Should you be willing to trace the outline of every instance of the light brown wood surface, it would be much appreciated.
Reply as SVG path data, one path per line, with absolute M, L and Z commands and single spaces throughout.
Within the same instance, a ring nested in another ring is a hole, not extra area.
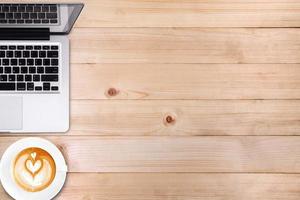
M 139 172 L 146 172 L 150 173 L 157 172 L 204 172 L 249 173 L 253 172 L 258 173 L 268 172 L 277 173 L 300 173 L 300 138 L 296 137 L 264 136 L 257 137 L 247 136 L 238 136 L 228 137 L 224 136 L 180 137 L 102 137 L 89 136 L 87 137 L 73 136 L 63 136 L 57 137 L 45 137 L 55 143 L 63 152 L 67 162 L 69 172 L 126 172 L 130 173 Z M 3 153 L 6 148 L 13 142 L 21 138 L 8 136 L 0 140 L 0 153 Z
M 300 64 L 72 64 L 71 75 L 72 99 L 170 99 L 187 100 L 204 99 L 272 99 L 300 99 Z M 114 88 L 119 91 L 116 96 L 112 97 L 108 96 L 107 92 L 110 88 Z M 81 74 L 82 70 L 86 73 Z
M 132 100 L 128 101 L 120 100 L 105 101 L 101 100 L 74 100 L 71 105 L 72 119 L 71 117 L 72 124 L 71 129 L 68 134 L 73 135 L 82 135 L 109 136 L 113 135 L 126 136 L 181 136 L 204 135 L 299 135 L 300 125 L 299 121 L 300 115 L 300 102 L 297 100 L 200 100 L 176 100 L 138 101 Z M 171 124 L 166 123 L 166 119 L 169 115 L 174 118 L 174 122 Z
M 298 192 L 300 184 L 298 174 L 222 174 L 168 173 L 121 173 L 70 173 L 67 180 L 66 185 L 56 199 L 61 200 L 69 199 L 76 200 L 104 199 L 123 200 L 141 200 L 139 199 L 152 200 L 179 199 L 200 200 L 204 199 L 213 200 L 221 200 L 225 199 L 236 200 L 282 200 L 282 197 L 287 200 L 299 200 Z M 4 192 L 0 185 L 0 199 L 10 199 Z
M 65 186 L 56 199 L 61 200 L 241 200 L 300 200 L 300 28 L 300 2 L 296 0 L 96 0 L 82 0 L 86 5 L 70 36 L 71 44 L 71 125 L 68 133 L 46 134 L 1 134 L 0 139 L 0 156 L 15 141 L 23 137 L 36 136 L 47 138 L 58 146 L 66 158 L 70 170 Z M 0 200 L 11 199 L 0 186 Z
M 242 64 L 253 63 L 300 63 L 300 30 L 296 28 L 285 29 L 281 28 L 75 28 L 71 36 L 71 47 L 72 51 L 71 58 L 71 63 L 137 63 L 141 65 L 147 63 L 153 63 L 157 64 L 168 63 L 184 63 L 188 64 L 195 63 L 231 63 L 238 63 Z

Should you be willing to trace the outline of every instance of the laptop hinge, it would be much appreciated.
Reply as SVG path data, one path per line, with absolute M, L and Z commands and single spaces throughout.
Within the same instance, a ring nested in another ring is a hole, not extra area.
M 0 28 L 0 40 L 50 40 L 50 29 L 48 28 Z

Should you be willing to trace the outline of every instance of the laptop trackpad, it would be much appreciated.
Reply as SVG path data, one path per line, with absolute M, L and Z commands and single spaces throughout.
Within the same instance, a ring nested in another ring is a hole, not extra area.
M 13 97 L 4 96 L 0 97 L 0 131 L 3 130 L 18 130 L 22 129 L 23 117 L 23 101 L 22 97 Z

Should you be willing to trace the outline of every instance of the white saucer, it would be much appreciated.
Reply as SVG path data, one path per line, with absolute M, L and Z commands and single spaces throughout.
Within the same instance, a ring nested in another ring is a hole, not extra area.
M 50 200 L 58 194 L 62 188 L 66 179 L 67 167 L 65 160 L 62 154 L 59 150 L 54 144 L 47 140 L 40 138 L 25 138 L 18 141 L 9 146 L 2 156 L 0 163 L 0 179 L 3 187 L 10 196 L 17 200 Z M 55 162 L 56 166 L 56 174 L 54 179 L 52 183 L 48 187 L 41 191 L 37 192 L 28 192 L 19 187 L 15 182 L 12 173 L 12 168 L 13 162 L 18 153 L 25 149 L 31 147 L 35 147 L 40 148 L 46 151 L 51 155 Z

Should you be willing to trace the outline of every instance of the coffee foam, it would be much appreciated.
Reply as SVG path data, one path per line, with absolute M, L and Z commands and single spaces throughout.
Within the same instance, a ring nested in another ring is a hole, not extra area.
M 54 179 L 56 172 L 56 166 L 54 161 L 51 155 L 46 151 L 40 148 L 32 147 L 25 149 L 18 154 L 15 159 L 13 166 L 13 173 L 14 179 L 18 186 L 25 190 L 29 192 L 37 192 L 45 189 L 51 184 Z

